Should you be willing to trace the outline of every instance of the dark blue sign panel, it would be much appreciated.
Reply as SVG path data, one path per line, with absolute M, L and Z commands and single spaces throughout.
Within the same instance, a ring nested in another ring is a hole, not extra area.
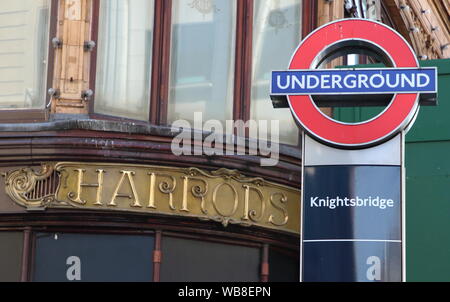
M 315 282 L 401 282 L 401 242 L 361 241 L 353 241 L 342 242 L 331 241 L 329 242 L 311 242 L 305 243 L 303 251 L 305 259 L 309 260 L 303 263 L 304 281 Z
M 303 259 L 307 259 L 303 264 L 303 281 L 401 281 L 401 168 L 397 166 L 312 166 L 304 168 L 303 227 Z M 367 277 L 371 270 L 375 277 Z
M 328 69 L 324 70 L 304 70 L 272 71 L 271 92 L 272 95 L 303 95 L 344 94 L 367 94 L 412 93 L 436 93 L 437 89 L 437 68 L 391 69 L 382 68 L 378 69 L 357 69 L 346 70 L 340 69 L 332 70 Z

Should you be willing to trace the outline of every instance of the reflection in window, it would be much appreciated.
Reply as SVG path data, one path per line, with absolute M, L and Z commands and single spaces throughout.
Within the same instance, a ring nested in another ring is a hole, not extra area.
M 251 107 L 251 119 L 258 120 L 280 120 L 280 142 L 290 144 L 298 144 L 298 129 L 288 108 L 282 109 L 273 109 L 270 97 L 270 79 L 272 70 L 287 70 L 290 59 L 301 39 L 301 0 L 255 0 L 254 5 L 253 42 L 252 92 Z
M 197 1 L 193 0 L 178 0 L 173 2 L 172 21 L 172 39 L 170 89 L 168 112 L 168 121 L 172 122 L 179 119 L 193 121 L 194 112 L 203 112 L 203 120 L 214 119 L 223 121 L 232 118 L 235 40 L 235 24 L 236 0 Z
M 151 257 L 154 246 L 154 240 L 153 236 L 128 235 L 82 234 L 60 233 L 37 233 L 36 238 L 36 248 L 34 274 L 34 281 L 41 281 L 52 282 L 59 281 L 63 282 L 72 281 L 100 281 L 105 282 L 152 281 L 153 265 Z
M 170 282 L 184 282 L 188 281 L 193 282 L 227 282 L 232 281 L 236 282 L 259 281 L 260 255 L 260 250 L 256 248 L 226 244 L 209 242 L 168 237 L 164 237 L 162 241 L 162 247 L 163 261 L 161 265 L 161 281 Z
M 109 0 L 100 2 L 100 11 L 96 82 L 95 111 L 99 113 L 124 117 L 133 119 L 148 120 L 150 96 L 150 83 L 152 52 L 153 22 L 154 1 L 146 0 Z
M 16 282 L 20 281 L 21 273 L 22 260 L 23 246 L 23 233 L 19 232 L 0 232 L 0 282 Z
M 276 249 L 270 249 L 269 256 L 269 282 L 299 282 L 299 254 L 293 254 L 282 252 Z
M 47 62 L 50 0 L 15 0 L 13 1 L 0 1 L 0 108 L 43 108 L 45 100 L 45 83 L 47 67 Z

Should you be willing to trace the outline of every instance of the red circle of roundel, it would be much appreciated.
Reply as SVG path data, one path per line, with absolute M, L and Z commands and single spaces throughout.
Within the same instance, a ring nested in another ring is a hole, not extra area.
M 318 139 L 335 145 L 352 147 L 370 145 L 389 138 L 408 125 L 413 118 L 418 108 L 418 93 L 407 93 L 405 94 L 396 94 L 388 107 L 378 116 L 368 121 L 356 124 L 345 124 L 332 119 L 324 114 L 317 108 L 310 95 L 288 95 L 290 108 L 297 120 L 303 128 Z M 373 43 L 382 49 L 391 57 L 393 65 L 398 68 L 407 67 L 414 68 L 419 66 L 414 52 L 404 39 L 397 32 L 383 24 L 372 21 L 360 19 L 347 19 L 330 23 L 316 30 L 303 40 L 294 54 L 290 64 L 289 69 L 295 70 L 316 68 L 313 64 L 317 56 L 330 45 L 346 40 L 357 39 Z

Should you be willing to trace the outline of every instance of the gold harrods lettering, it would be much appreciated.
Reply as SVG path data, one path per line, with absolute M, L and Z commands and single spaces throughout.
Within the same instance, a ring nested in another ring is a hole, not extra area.
M 140 196 L 136 186 L 138 182 L 142 187 L 142 181 L 136 178 L 136 172 L 130 169 L 124 169 L 107 171 L 103 169 L 96 169 L 95 173 L 90 173 L 84 168 L 77 168 L 61 167 L 59 171 L 68 173 L 68 177 L 74 179 L 75 183 L 69 186 L 72 190 L 67 195 L 68 200 L 79 205 L 92 205 L 96 207 L 142 208 L 141 200 L 146 197 L 148 201 L 146 208 L 150 210 L 158 210 L 162 202 L 166 202 L 171 212 L 183 212 L 189 214 L 192 208 L 198 207 L 203 215 L 212 216 L 231 217 L 235 220 L 250 221 L 280 227 L 287 224 L 289 220 L 289 212 L 285 205 L 289 202 L 286 195 L 282 192 L 268 192 L 271 194 L 265 194 L 258 185 L 233 183 L 229 178 L 221 179 L 218 183 L 216 179 L 212 187 L 208 181 L 201 177 L 186 175 L 179 176 L 181 187 L 177 186 L 177 178 L 171 174 L 147 171 L 147 180 L 144 184 L 147 188 L 148 196 Z M 87 176 L 96 178 L 97 183 L 84 183 Z M 121 174 L 116 182 L 112 182 L 108 177 L 114 178 L 114 174 Z M 166 200 L 156 197 L 158 191 L 165 196 Z M 175 194 L 178 190 L 178 197 L 181 190 L 181 198 L 176 203 Z M 129 203 L 122 204 L 128 199 Z M 242 212 L 237 213 L 240 207 Z M 93 193 L 88 190 L 95 190 Z
M 86 201 L 81 199 L 82 189 L 84 187 L 95 187 L 97 191 L 96 196 L 96 200 L 94 204 L 95 205 L 102 205 L 101 201 L 100 201 L 102 193 L 103 183 L 103 175 L 105 171 L 101 169 L 97 169 L 96 171 L 98 174 L 98 183 L 96 184 L 89 184 L 83 183 L 84 175 L 86 171 L 85 169 L 74 169 L 73 171 L 78 173 L 77 182 L 76 188 L 77 188 L 76 192 L 69 192 L 68 194 L 68 198 L 72 201 L 76 203 L 82 204 L 86 204 Z
M 287 186 L 267 181 L 260 177 L 251 177 L 243 175 L 239 171 L 222 168 L 214 171 L 207 171 L 193 167 L 189 168 L 140 165 L 134 164 L 128 165 L 109 163 L 58 162 L 54 163 L 43 163 L 39 170 L 31 167 L 15 169 L 2 174 L 5 179 L 5 192 L 14 202 L 30 210 L 44 210 L 48 208 L 73 208 L 95 210 L 124 211 L 187 217 L 197 219 L 222 223 L 225 227 L 230 224 L 234 224 L 274 229 L 298 234 L 300 230 L 300 190 Z

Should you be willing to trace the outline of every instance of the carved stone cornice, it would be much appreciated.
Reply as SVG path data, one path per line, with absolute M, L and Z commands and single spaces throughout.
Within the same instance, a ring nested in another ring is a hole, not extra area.
M 300 187 L 301 155 L 299 146 L 279 145 L 279 163 L 274 166 L 260 166 L 261 159 L 266 158 L 262 155 L 231 156 L 227 155 L 203 156 L 175 156 L 171 150 L 171 143 L 174 137 L 180 134 L 180 130 L 167 126 L 160 126 L 130 122 L 84 119 L 86 120 L 61 120 L 43 123 L 9 124 L 0 124 L 0 148 L 3 154 L 0 158 L 0 164 L 7 167 L 12 162 L 21 162 L 25 165 L 40 162 L 69 160 L 74 161 L 84 161 L 87 155 L 90 161 L 101 162 L 137 162 L 143 164 L 188 167 L 195 167 L 210 171 L 221 168 L 236 169 L 248 176 L 257 177 L 262 177 L 267 180 L 294 187 Z M 205 131 L 202 136 L 203 140 L 211 134 Z M 249 146 L 250 142 L 246 139 L 245 144 Z M 223 142 L 228 142 L 228 135 Z
M 387 6 L 391 11 L 392 15 L 397 15 L 397 12 L 393 12 L 392 10 L 398 10 L 401 20 L 394 18 L 397 27 L 405 27 L 408 33 L 408 37 L 411 42 L 413 48 L 420 59 L 441 59 L 450 57 L 450 31 L 449 12 L 449 6 L 448 2 L 439 0 L 435 1 L 415 0 L 384 0 Z
M 53 84 L 53 88 L 59 90 L 59 96 L 52 101 L 51 110 L 52 113 L 86 114 L 88 111 L 88 104 L 87 100 L 82 98 L 82 92 L 89 89 L 89 63 L 91 55 L 89 51 L 85 51 L 85 41 L 91 40 L 92 6 L 92 0 L 62 0 L 58 2 L 57 30 L 56 35 L 62 42 L 61 47 L 55 49 L 55 60 Z
M 329 1 L 322 0 L 318 1 L 318 24 L 316 25 L 320 26 L 332 21 L 336 20 L 341 19 L 344 17 L 344 0 L 339 0 Z

